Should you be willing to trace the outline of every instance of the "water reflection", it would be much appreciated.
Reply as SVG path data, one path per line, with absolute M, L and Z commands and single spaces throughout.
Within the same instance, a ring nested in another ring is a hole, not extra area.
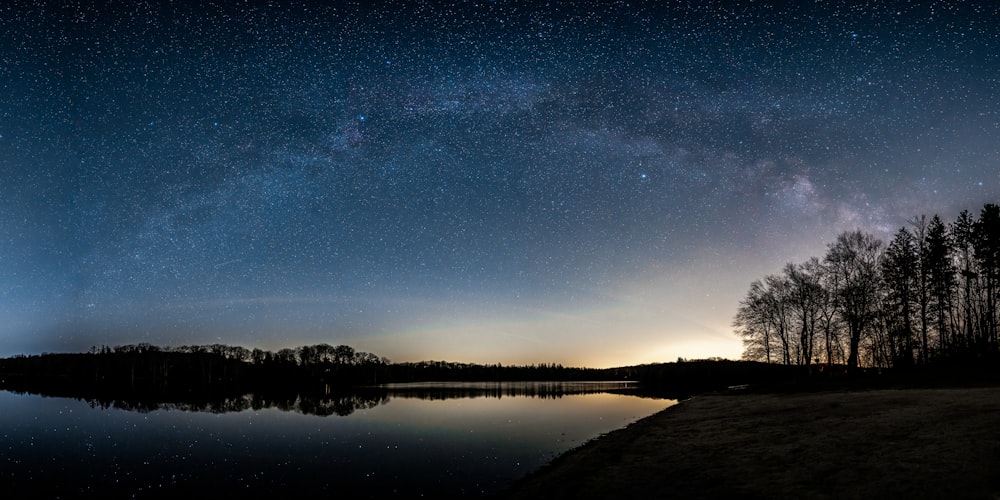
M 644 396 L 636 382 L 609 381 L 601 382 L 524 381 L 520 382 L 433 382 L 399 383 L 335 392 L 327 390 L 319 394 L 291 392 L 283 393 L 251 393 L 233 396 L 187 395 L 173 395 L 164 400 L 164 396 L 153 397 L 134 394 L 110 396 L 75 395 L 65 392 L 54 394 L 37 391 L 11 391 L 20 394 L 33 393 L 45 396 L 70 397 L 86 403 L 92 408 L 145 412 L 164 410 L 216 413 L 240 412 L 250 410 L 274 409 L 321 416 L 348 416 L 358 410 L 367 410 L 386 403 L 393 398 L 413 398 L 431 400 L 519 397 L 554 399 L 577 394 L 615 393 Z
M 406 397 L 424 399 L 444 399 L 490 397 L 494 398 L 513 397 L 554 398 L 577 394 L 593 394 L 606 392 L 637 393 L 639 386 L 634 382 L 609 381 L 605 382 L 600 381 L 594 382 L 529 381 L 525 382 L 428 382 L 393 384 L 382 385 L 393 397 Z
M 268 398 L 255 395 L 225 398 L 220 401 L 141 403 L 126 399 L 72 399 L 0 392 L 0 485 L 45 497 L 105 496 L 126 497 L 194 496 L 250 490 L 258 494 L 315 494 L 359 497 L 412 496 L 450 497 L 490 494 L 537 468 L 564 451 L 669 406 L 673 401 L 634 397 L 635 386 L 517 383 L 513 384 L 409 384 L 329 396 Z
M 250 410 L 257 411 L 268 409 L 322 416 L 349 416 L 357 410 L 369 409 L 387 402 L 391 395 L 385 391 L 364 391 L 322 396 L 315 396 L 298 394 L 286 397 L 270 397 L 265 395 L 247 394 L 235 397 L 225 397 L 211 400 L 173 401 L 162 401 L 137 398 L 112 399 L 108 398 L 73 398 L 84 402 L 92 408 L 107 409 L 116 409 L 140 412 L 147 412 L 159 410 L 175 410 L 192 412 L 221 413 L 241 412 Z

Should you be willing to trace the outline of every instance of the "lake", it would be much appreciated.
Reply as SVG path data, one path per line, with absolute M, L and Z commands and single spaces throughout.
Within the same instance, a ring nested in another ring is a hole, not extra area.
M 675 404 L 674 400 L 638 397 L 634 383 L 599 383 L 521 382 L 503 383 L 396 384 L 358 393 L 340 394 L 319 400 L 264 401 L 251 395 L 209 404 L 156 404 L 49 397 L 0 391 L 0 485 L 46 496 L 102 496 L 110 492 L 116 496 L 142 498 L 211 492 L 302 493 L 379 497 L 388 496 L 477 496 L 495 493 L 564 452 L 594 438 Z

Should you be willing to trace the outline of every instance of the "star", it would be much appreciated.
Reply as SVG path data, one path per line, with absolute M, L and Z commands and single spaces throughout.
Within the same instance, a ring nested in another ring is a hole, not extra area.
M 58 43 L 66 28 L 63 14 L 13 4 L 2 18 L 3 90 L 0 99 L 0 355 L 125 343 L 196 344 L 215 340 L 276 349 L 314 343 L 347 344 L 397 360 L 431 357 L 490 363 L 630 364 L 704 355 L 738 358 L 743 351 L 730 323 L 747 284 L 785 263 L 821 254 L 837 231 L 860 229 L 886 236 L 916 214 L 955 214 L 996 201 L 1000 95 L 990 54 L 1000 54 L 993 23 L 1000 7 L 958 4 L 933 20 L 900 15 L 879 4 L 851 10 L 828 5 L 782 3 L 733 16 L 698 2 L 639 2 L 609 4 L 586 14 L 568 3 L 510 5 L 459 2 L 434 15 L 421 3 L 397 2 L 376 10 L 313 2 L 274 5 L 265 11 L 235 4 L 221 20 L 198 9 L 145 17 L 114 7 L 72 29 L 72 44 Z

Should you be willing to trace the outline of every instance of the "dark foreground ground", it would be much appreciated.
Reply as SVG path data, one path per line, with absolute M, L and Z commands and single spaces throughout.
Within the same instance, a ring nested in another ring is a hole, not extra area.
M 1000 498 L 1000 388 L 883 390 L 790 394 L 723 394 L 698 396 L 567 453 L 547 467 L 511 487 L 508 498 L 735 498 Z

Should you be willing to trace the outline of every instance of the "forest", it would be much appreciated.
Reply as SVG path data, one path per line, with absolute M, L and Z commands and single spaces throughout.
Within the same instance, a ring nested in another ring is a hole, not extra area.
M 383 397 L 387 384 L 420 382 L 595 381 L 638 381 L 643 391 L 662 396 L 684 397 L 701 391 L 723 389 L 734 384 L 774 385 L 798 377 L 798 370 L 782 365 L 718 359 L 692 360 L 602 369 L 567 367 L 557 364 L 507 365 L 430 361 L 392 363 L 388 359 L 344 345 L 317 344 L 271 351 L 219 344 L 196 346 L 164 347 L 147 344 L 94 347 L 87 353 L 47 353 L 0 358 L 0 389 L 87 399 L 103 406 L 152 407 L 168 402 L 195 407 L 228 407 L 234 404 L 287 407 L 299 402 L 320 402 L 339 412 L 351 405 L 342 402 L 362 392 L 367 399 Z
M 389 383 L 431 381 L 555 381 L 634 380 L 649 388 L 687 394 L 739 384 L 775 385 L 783 380 L 828 379 L 875 370 L 943 369 L 952 373 L 984 370 L 995 379 L 1000 355 L 998 348 L 998 308 L 1000 304 L 1000 205 L 986 204 L 975 218 L 966 210 L 948 224 L 937 216 L 914 218 L 897 231 L 888 244 L 863 231 L 844 232 L 828 245 L 826 254 L 798 264 L 788 262 L 780 272 L 754 281 L 739 305 L 732 325 L 744 343 L 743 361 L 706 360 L 602 369 L 576 368 L 553 364 L 511 366 L 432 361 L 399 363 L 344 345 L 317 344 L 271 351 L 219 344 L 196 346 L 162 347 L 149 344 L 92 347 L 88 353 L 48 353 L 0 358 L 0 389 L 82 397 L 104 398 L 139 395 L 164 399 L 236 397 L 251 393 L 278 401 L 304 394 L 326 396 L 345 388 L 370 387 Z
M 887 244 L 871 234 L 860 231 L 843 232 L 827 247 L 826 255 L 798 263 L 789 263 L 778 273 L 753 281 L 735 316 L 733 326 L 744 345 L 743 359 L 787 365 L 813 365 L 817 371 L 856 371 L 860 368 L 885 369 L 906 369 L 932 366 L 966 370 L 996 365 L 998 358 L 998 303 L 1000 299 L 1000 205 L 985 204 L 977 218 L 964 210 L 950 223 L 936 215 L 915 217 L 897 231 Z
M 247 393 L 266 394 L 285 397 L 289 394 L 325 394 L 349 388 L 367 387 L 396 382 L 437 381 L 508 381 L 541 380 L 567 381 L 594 380 L 614 375 L 603 370 L 564 367 L 554 364 L 520 366 L 486 365 L 438 361 L 426 361 L 411 363 L 392 363 L 388 359 L 344 345 L 315 344 L 272 351 L 219 344 L 196 346 L 164 347 L 144 343 L 131 345 L 93 347 L 88 353 L 43 353 L 39 355 L 20 355 L 0 360 L 0 388 L 22 391 L 72 395 L 158 395 L 170 398 L 199 394 L 236 395 Z

